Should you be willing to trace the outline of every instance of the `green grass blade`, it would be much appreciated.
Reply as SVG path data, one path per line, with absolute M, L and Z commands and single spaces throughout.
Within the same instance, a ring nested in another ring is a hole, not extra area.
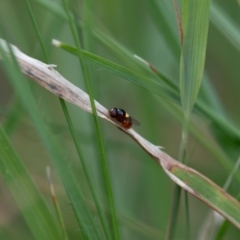
M 178 59 L 180 54 L 180 46 L 178 38 L 176 29 L 174 29 L 174 24 L 173 26 L 174 21 L 172 21 L 171 16 L 173 16 L 173 1 L 163 0 L 160 2 L 156 0 L 151 0 L 153 1 L 148 1 L 146 2 L 149 8 L 149 11 L 154 22 L 159 32 L 163 37 L 165 41 L 165 42 L 168 46 L 168 48 L 172 53 L 174 57 L 176 62 L 177 62 Z
M 13 132 L 19 122 L 19 120 L 23 114 L 23 110 L 21 105 L 18 99 L 15 99 L 9 111 L 6 115 L 6 119 L 3 124 L 3 127 L 6 133 L 9 135 Z
M 84 172 L 88 181 L 89 185 L 94 201 L 96 205 L 97 210 L 102 224 L 104 232 L 107 237 L 107 239 L 110 239 L 108 230 L 104 215 L 102 211 L 100 203 L 98 198 L 97 193 L 92 180 L 91 178 L 91 174 L 88 169 L 82 150 L 82 149 L 78 142 L 78 138 L 77 137 L 72 123 L 66 106 L 65 101 L 61 100 L 61 102 L 62 108 L 65 113 L 66 121 L 67 119 L 69 129 L 71 133 L 73 140 L 75 144 L 78 155 L 81 161 Z
M 60 4 L 56 4 L 55 2 L 46 0 L 34 0 L 32 1 L 38 4 L 50 12 L 56 14 L 56 15 L 61 17 L 65 19 L 66 20 L 67 20 L 67 16 L 64 10 L 61 6 Z
M 45 145 L 49 152 L 52 161 L 63 183 L 72 205 L 82 232 L 84 239 L 101 239 L 100 234 L 98 229 L 95 225 L 94 221 L 85 202 L 78 183 L 73 173 L 68 161 L 62 155 L 60 146 L 56 142 L 44 122 L 33 97 L 28 84 L 26 80 L 22 75 L 19 70 L 15 59 L 12 61 L 16 64 L 13 66 L 9 60 L 1 50 L 1 55 L 7 73 L 16 93 L 32 119 Z
M 100 158 L 102 167 L 103 175 L 105 182 L 106 191 L 108 199 L 111 216 L 111 220 L 113 231 L 113 236 L 116 240 L 120 238 L 119 233 L 117 218 L 116 214 L 115 203 L 113 195 L 108 167 L 105 153 L 104 148 L 103 140 L 101 134 L 100 126 L 98 122 L 98 119 L 95 105 L 93 97 L 93 93 L 86 66 L 85 67 L 84 58 L 81 51 L 81 45 L 76 29 L 73 19 L 71 16 L 68 5 L 66 0 L 62 0 L 62 4 L 68 18 L 68 22 L 73 36 L 74 41 L 78 51 L 78 57 L 87 90 L 89 97 L 93 114 L 93 118 L 96 129 L 97 137 L 97 142 L 100 150 L 101 156 Z
M 225 13 L 223 9 L 222 9 L 214 2 L 212 2 L 211 6 L 210 19 L 214 26 L 224 35 L 226 39 L 228 39 L 230 43 L 238 49 L 239 52 L 240 50 L 240 41 L 239 43 L 240 36 L 239 27 L 235 22 L 231 20 L 230 16 L 229 16 Z
M 38 26 L 30 5 L 29 0 L 25 0 L 25 5 L 26 3 L 27 7 L 30 17 L 32 23 L 34 28 L 39 42 L 44 55 L 45 60 L 48 62 L 49 58 L 48 54 L 42 39 Z
M 94 41 L 92 33 L 92 29 L 94 28 L 95 3 L 94 0 L 90 0 L 88 1 L 84 1 L 83 6 L 83 22 L 85 23 L 85 27 L 82 32 L 83 38 L 83 48 L 90 52 L 90 51 L 94 51 Z M 94 184 L 92 183 L 90 173 L 88 177 L 89 179 L 89 183 L 91 190 L 92 188 L 92 193 L 99 216 L 105 235 L 106 239 L 109 240 L 111 239 L 111 234 L 108 227 L 104 214 L 95 190 L 94 188 Z M 96 75 L 92 68 L 92 66 L 86 65 L 86 67 L 87 73 L 89 77 L 89 82 L 90 80 L 95 79 Z M 102 135 L 101 137 L 99 132 L 99 140 L 100 146 L 102 141 L 101 142 Z M 106 165 L 106 159 L 105 159 L 101 162 Z M 102 146 L 100 150 L 104 151 L 104 150 Z M 105 179 L 105 181 L 109 181 L 109 177 L 108 179 Z M 101 155 L 105 156 L 104 152 Z M 102 175 L 105 173 L 101 173 Z
M 162 82 L 162 84 L 151 78 L 148 78 L 144 76 L 119 65 L 108 60 L 91 53 L 86 51 L 82 50 L 83 57 L 87 60 L 88 60 L 102 67 L 116 75 L 121 77 L 131 82 L 151 91 L 152 92 L 159 95 L 163 95 L 165 97 L 170 98 L 175 101 L 178 101 L 180 104 L 180 100 L 178 96 L 180 94 L 176 94 L 176 89 L 171 89 L 167 86 L 164 86 Z M 67 44 L 54 40 L 53 43 L 54 45 L 63 49 L 75 55 L 79 54 L 78 53 L 77 49 Z M 171 79 L 170 81 L 167 77 L 166 80 L 171 86 Z
M 15 151 L 6 134 L 0 125 L 0 171 L 3 178 L 16 201 L 32 233 L 35 238 L 40 240 L 45 239 L 53 240 L 54 239 L 61 239 L 61 235 L 54 219 L 52 215 L 35 184 L 27 172 L 21 160 Z
M 74 128 L 69 114 L 64 100 L 63 99 L 59 98 L 61 106 L 65 116 L 70 131 L 80 160 L 82 164 L 83 168 L 84 171 L 90 187 L 91 192 L 93 196 L 95 203 L 97 207 L 101 222 L 102 222 L 103 228 L 106 235 L 108 234 L 108 230 L 106 225 L 104 221 L 104 216 L 101 210 L 99 201 L 97 197 L 96 191 L 92 182 L 90 173 L 88 170 L 84 156 L 81 148 L 76 137 Z M 25 1 L 27 5 L 30 16 L 36 33 L 43 52 L 45 57 L 46 62 L 49 63 L 49 57 L 41 37 L 41 35 L 36 22 L 34 15 L 33 15 L 31 7 L 28 0 L 25 0 Z M 60 208 L 58 207 L 55 208 L 60 220 L 64 235 L 67 237 L 65 228 L 63 220 L 61 216 Z
M 180 91 L 183 109 L 186 116 L 188 118 L 194 104 L 201 84 L 203 73 L 205 58 L 207 39 L 209 18 L 210 0 L 202 1 L 197 1 L 185 0 L 183 3 L 183 42 L 181 54 L 180 71 Z
M 240 203 L 235 199 L 226 193 L 226 192 L 204 176 L 198 173 L 193 170 L 187 170 L 184 168 L 179 166 L 175 166 L 171 168 L 170 172 L 184 183 L 193 190 L 193 195 L 199 198 L 212 208 L 217 211 L 226 218 L 233 223 L 236 227 L 240 228 Z
M 175 185 L 174 187 L 172 200 L 170 216 L 169 217 L 168 223 L 168 227 L 166 235 L 166 239 L 173 239 L 174 235 L 174 228 L 176 224 L 177 220 L 178 213 L 180 201 L 181 189 L 178 185 Z

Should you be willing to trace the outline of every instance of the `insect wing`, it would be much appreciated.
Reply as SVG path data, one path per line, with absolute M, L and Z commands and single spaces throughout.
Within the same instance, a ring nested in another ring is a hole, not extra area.
M 140 122 L 139 122 L 135 119 L 131 117 L 132 123 L 137 126 L 140 126 L 141 125 Z

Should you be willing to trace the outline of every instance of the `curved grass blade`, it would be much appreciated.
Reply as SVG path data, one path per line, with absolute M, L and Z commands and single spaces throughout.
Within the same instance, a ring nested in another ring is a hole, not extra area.
M 221 188 L 204 176 L 194 170 L 189 168 L 187 169 L 183 167 L 175 165 L 171 167 L 172 168 L 168 170 L 185 185 L 189 188 L 189 192 L 193 194 L 196 197 L 200 199 L 208 205 L 226 218 L 234 224 L 238 228 L 240 228 L 240 204 L 238 201 L 228 194 Z
M 103 228 L 104 231 L 106 236 L 108 236 L 108 230 L 106 222 L 105 224 L 105 219 L 103 214 L 101 210 L 100 204 L 94 186 L 91 179 L 91 175 L 87 167 L 85 159 L 81 148 L 76 137 L 74 128 L 64 100 L 60 98 L 59 98 L 66 120 L 68 124 L 69 129 L 72 135 L 73 140 L 75 144 L 76 149 L 84 171 L 89 184 L 90 189 L 96 205 Z M 41 36 L 40 32 L 30 5 L 29 0 L 25 0 L 31 20 L 38 38 L 43 54 L 44 52 L 45 60 L 48 64 L 49 62 L 49 57 Z M 64 240 L 68 238 L 67 235 L 63 220 L 61 214 L 56 197 L 54 197 L 55 194 L 53 188 L 53 186 L 50 182 L 52 193 L 52 197 L 56 212 L 58 217 L 61 224 L 62 230 L 64 236 Z M 48 177 L 50 181 L 50 171 Z
M 34 123 L 42 139 L 45 146 L 48 150 L 52 161 L 63 183 L 69 198 L 72 205 L 82 232 L 84 239 L 101 239 L 100 235 L 99 230 L 96 226 L 83 197 L 81 190 L 75 176 L 74 175 L 68 161 L 62 155 L 60 145 L 59 147 L 57 143 L 52 136 L 49 130 L 45 124 L 40 113 L 30 90 L 28 84 L 23 76 L 20 71 L 15 59 L 11 53 L 12 58 L 11 62 L 1 49 L 0 53 L 7 73 L 16 92 L 20 99 L 22 104 L 28 112 Z M 14 64 L 13 66 L 12 61 Z
M 176 32 L 174 31 L 174 27 L 172 19 L 170 17 L 173 12 L 172 9 L 172 1 L 167 1 L 163 0 L 161 1 L 153 0 L 151 1 L 146 1 L 149 7 L 149 11 L 154 22 L 159 32 L 163 37 L 166 43 L 169 47 L 168 49 L 171 51 L 176 60 L 179 58 L 180 52 L 179 42 L 178 41 Z
M 43 199 L 38 189 L 33 181 L 27 172 L 22 162 L 8 138 L 1 125 L 0 126 L 0 171 L 1 175 L 6 183 L 21 211 L 34 237 L 39 240 L 46 239 L 52 240 L 56 239 L 61 239 L 61 235 L 58 228 L 56 223 L 49 209 Z
M 100 152 L 101 156 L 100 158 L 102 169 L 102 175 L 104 180 L 110 211 L 110 217 L 112 225 L 113 231 L 113 238 L 116 240 L 120 239 L 118 222 L 117 221 L 117 217 L 114 196 L 113 198 L 113 193 L 110 178 L 106 156 L 103 144 L 103 140 L 100 127 L 97 116 L 96 108 L 93 97 L 93 93 L 87 69 L 84 62 L 84 58 L 81 49 L 82 51 L 82 45 L 79 39 L 75 24 L 71 15 L 71 12 L 69 8 L 68 4 L 66 0 L 62 0 L 62 4 L 65 11 L 71 32 L 77 49 L 78 55 L 77 55 L 82 72 L 84 81 L 88 92 L 91 106 L 93 115 L 93 117 L 95 128 L 97 135 L 97 142 Z M 107 230 L 105 227 L 103 228 Z
M 171 99 L 180 103 L 179 94 L 177 94 L 176 89 L 172 89 L 160 83 L 153 79 L 148 78 L 144 76 L 119 65 L 108 60 L 91 53 L 86 51 L 82 50 L 83 57 L 87 60 L 89 60 L 99 66 L 103 67 L 116 75 L 128 80 L 135 84 L 136 84 L 144 88 L 149 90 L 154 93 Z M 59 41 L 55 40 L 53 40 L 52 44 L 63 49 L 75 55 L 79 54 L 78 53 L 77 49 L 74 47 Z M 170 86 L 173 83 L 169 82 Z M 167 77 L 165 81 L 168 81 Z
M 228 41 L 240 51 L 240 41 L 239 43 L 240 36 L 239 27 L 235 22 L 230 19 L 230 15 L 229 17 L 213 0 L 211 7 L 210 17 L 211 21 L 214 25 L 225 37 Z

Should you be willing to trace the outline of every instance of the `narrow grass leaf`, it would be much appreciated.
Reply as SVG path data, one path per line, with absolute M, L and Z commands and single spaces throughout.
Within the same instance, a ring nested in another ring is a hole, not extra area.
M 183 28 L 183 42 L 181 54 L 180 71 L 180 92 L 182 103 L 183 109 L 186 117 L 188 118 L 196 99 L 200 86 L 202 79 L 204 67 L 206 49 L 208 29 L 209 22 L 210 0 L 201 1 L 197 1 L 185 0 L 183 3 L 183 14 L 182 18 Z
M 9 113 L 8 111 L 5 117 L 5 120 L 3 124 L 3 127 L 6 133 L 9 135 L 12 133 L 17 126 L 20 121 L 20 119 L 23 114 L 23 110 L 21 105 L 18 99 L 14 99 L 14 102 L 12 103 L 10 108 L 9 109 Z
M 108 60 L 96 55 L 86 51 L 82 50 L 83 57 L 87 60 L 88 60 L 102 67 L 116 75 L 128 80 L 129 81 L 142 87 L 158 95 L 162 95 L 163 96 L 171 99 L 180 103 L 179 94 L 178 95 L 175 88 L 172 89 L 162 83 L 160 83 L 157 81 L 151 78 L 146 77 L 142 75 L 128 69 Z M 77 49 L 69 45 L 62 42 L 56 41 L 58 40 L 53 40 L 53 45 L 54 45 L 63 49 L 75 55 L 79 54 L 78 53 Z M 173 84 L 172 83 L 168 78 L 165 78 L 165 82 L 169 85 Z
M 108 201 L 110 212 L 110 217 L 112 225 L 113 231 L 113 238 L 116 240 L 120 239 L 119 233 L 119 229 L 117 220 L 117 216 L 114 197 L 113 194 L 108 166 L 105 153 L 103 140 L 99 123 L 98 121 L 96 108 L 93 96 L 93 93 L 88 73 L 87 68 L 84 62 L 84 58 L 82 54 L 82 48 L 81 44 L 73 18 L 67 1 L 66 0 L 62 0 L 62 5 L 66 13 L 68 21 L 72 36 L 73 36 L 74 42 L 78 51 L 78 58 L 79 62 L 82 72 L 84 80 L 89 96 L 90 103 L 92 110 L 94 123 L 97 136 L 97 141 L 101 156 L 100 158 L 102 169 L 102 175 L 104 180 L 106 192 L 107 193 Z
M 202 175 L 195 171 L 191 169 L 187 169 L 183 167 L 178 166 L 174 165 L 176 166 L 171 167 L 170 172 L 188 187 L 191 189 L 190 192 L 195 196 L 200 199 L 227 219 L 233 223 L 236 227 L 240 228 L 240 203 L 235 199 L 228 194 L 222 189 L 214 183 Z
M 240 50 L 240 43 L 239 38 L 240 40 L 240 35 L 239 26 L 232 20 L 231 20 L 230 16 L 228 16 L 226 12 L 222 9 L 213 1 L 211 5 L 210 18 L 211 22 L 225 37 L 225 38 L 229 40 L 229 42 L 238 49 L 239 52 Z
M 173 54 L 176 60 L 179 56 L 180 52 L 180 49 L 176 31 L 174 31 L 174 27 L 173 22 L 170 17 L 170 15 L 175 16 L 170 13 L 174 13 L 173 11 L 171 12 L 171 8 L 173 8 L 173 4 L 172 1 L 164 0 L 160 2 L 156 0 L 151 0 L 153 1 L 146 1 L 147 5 L 148 5 L 150 14 L 159 32 L 163 37 L 166 43 L 169 47 L 169 49 Z
M 0 128 L 0 172 L 5 182 L 15 199 L 15 200 L 19 207 L 23 216 L 25 219 L 34 237 L 39 240 L 46 239 L 52 240 L 56 239 L 61 239 L 60 232 L 54 219 L 52 214 L 43 199 L 39 191 L 34 182 L 29 175 L 22 162 L 11 143 L 3 129 L 1 125 Z
M 99 215 L 101 221 L 103 226 L 104 231 L 106 236 L 108 236 L 108 230 L 104 220 L 104 216 L 101 210 L 99 201 L 97 197 L 96 191 L 92 182 L 90 173 L 88 170 L 85 159 L 80 146 L 76 137 L 74 128 L 66 105 L 64 100 L 60 98 L 59 98 L 61 106 L 65 116 L 70 131 L 80 160 L 82 164 L 83 168 L 84 171 L 89 184 L 90 189 L 94 199 Z M 49 168 L 48 171 L 48 177 L 50 184 L 52 196 L 52 198 L 59 221 L 61 226 L 64 239 L 68 239 L 63 219 L 55 193 L 53 185 L 51 181 L 50 170 Z M 45 61 L 49 64 L 49 57 L 41 36 L 41 35 L 30 5 L 28 0 L 25 0 L 26 3 L 28 8 L 29 14 L 40 44 L 45 57 Z
M 69 164 L 68 160 L 64 158 L 61 152 L 61 148 L 54 139 L 48 128 L 44 122 L 33 97 L 28 84 L 26 80 L 20 72 L 14 58 L 11 63 L 2 50 L 0 53 L 7 73 L 16 93 L 35 124 L 37 130 L 42 138 L 43 142 L 48 150 L 52 161 L 63 183 L 72 205 L 82 232 L 84 239 L 101 239 L 99 231 L 95 224 L 93 219 L 86 204 L 80 189 L 79 184 L 76 179 Z M 13 67 L 12 62 L 16 64 Z

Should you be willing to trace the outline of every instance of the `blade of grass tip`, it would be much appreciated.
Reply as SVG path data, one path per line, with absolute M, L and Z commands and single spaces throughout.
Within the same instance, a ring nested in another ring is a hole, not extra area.
M 67 240 L 68 240 L 68 236 L 67 234 L 65 225 L 63 219 L 59 204 L 56 196 L 52 179 L 51 175 L 51 171 L 50 167 L 47 167 L 46 170 L 48 180 L 50 188 L 51 196 L 53 204 L 54 205 L 61 228 L 62 232 L 62 239 Z
M 83 57 L 81 53 L 81 47 L 79 39 L 75 28 L 74 23 L 70 15 L 66 0 L 62 0 L 62 3 L 68 18 L 68 20 L 74 40 L 75 44 L 77 47 L 79 55 L 78 56 L 80 64 L 82 69 L 85 82 L 89 96 L 92 109 L 93 113 L 93 116 L 97 132 L 97 136 L 98 142 L 100 148 L 102 164 L 105 180 L 107 191 L 109 201 L 110 209 L 112 220 L 113 231 L 114 239 L 118 240 L 119 238 L 119 232 L 117 220 L 115 207 L 114 202 L 113 195 L 111 187 L 109 174 L 103 144 L 99 125 L 97 117 L 96 108 L 94 103 L 92 91 L 89 79 L 88 78 L 87 71 L 85 66 Z
M 60 234 L 58 230 L 57 226 L 51 213 L 43 199 L 39 191 L 34 182 L 29 175 L 22 162 L 11 143 L 3 129 L 1 125 L 0 126 L 0 173 L 13 196 L 22 213 L 24 218 L 28 225 L 32 233 L 35 238 L 40 240 L 45 239 L 53 240 L 54 239 L 60 239 Z
M 79 144 L 78 143 L 73 125 L 69 114 L 64 100 L 60 98 L 59 99 L 60 103 L 63 111 L 70 131 L 78 154 L 78 156 L 81 162 L 90 187 L 91 192 L 93 196 L 97 209 L 99 213 L 100 219 L 103 226 L 104 231 L 107 237 L 109 235 L 106 224 L 105 225 L 103 214 L 101 211 L 100 204 L 97 198 L 96 191 L 93 184 L 91 180 L 91 176 L 87 168 L 86 162 Z M 35 30 L 43 52 L 44 52 L 44 56 L 47 63 L 49 63 L 49 57 L 45 46 L 42 40 L 40 32 L 34 16 L 32 12 L 31 7 L 28 0 L 25 0 L 25 1 L 27 5 L 30 16 Z M 61 217 L 58 212 L 57 210 L 58 216 L 59 217 Z M 66 234 L 62 235 L 65 236 L 65 235 Z
M 96 28 L 91 32 L 95 38 L 106 46 L 110 49 L 112 50 L 126 59 L 132 61 L 133 54 L 123 46 L 120 44 L 115 40 L 109 36 L 108 36 L 98 29 Z M 35 0 L 38 4 L 62 18 L 67 19 L 66 15 L 59 7 L 59 5 L 51 3 L 48 2 L 43 0 L 39 1 L 40 0 Z M 73 49 L 67 48 L 66 44 L 62 43 L 61 42 L 61 47 L 69 51 L 73 51 L 73 53 L 77 55 L 76 51 Z M 82 51 L 84 56 L 88 59 L 90 58 L 91 62 L 94 58 L 91 58 L 91 54 L 85 51 Z M 159 77 L 164 81 L 168 81 L 168 77 L 159 72 Z M 83 29 L 83 31 L 85 27 L 82 21 L 77 21 L 79 27 Z M 145 70 L 140 64 L 139 66 L 139 61 L 135 61 L 136 66 L 141 68 L 141 70 Z M 60 46 L 60 42 L 58 41 L 58 43 L 53 45 Z M 148 78 L 148 82 L 153 80 L 152 78 Z M 150 90 L 154 92 L 157 92 L 152 89 Z M 140 86 L 147 88 L 145 86 L 141 85 Z M 54 42 L 57 42 L 55 39 Z M 96 61 L 93 61 L 94 62 L 96 63 Z
M 177 103 L 180 104 L 180 100 L 179 95 L 175 90 L 173 90 L 167 86 L 165 86 L 158 82 L 144 76 L 138 73 L 132 71 L 119 65 L 108 60 L 98 56 L 86 51 L 82 50 L 83 57 L 88 60 L 102 67 L 116 75 L 121 77 L 150 91 L 155 94 L 160 95 L 164 97 L 169 98 L 175 102 L 179 102 Z M 74 55 L 78 55 L 78 53 L 77 49 L 72 46 L 54 39 L 53 38 L 52 43 L 53 45 L 74 54 Z M 171 81 L 172 80 L 168 80 L 167 81 L 167 76 L 166 79 L 166 83 L 169 81 L 169 85 Z
M 76 179 L 69 164 L 68 160 L 62 157 L 61 150 L 57 143 L 52 136 L 50 132 L 44 122 L 32 95 L 26 80 L 20 72 L 19 67 L 11 49 L 7 42 L 8 51 L 11 57 L 12 62 L 9 59 L 1 49 L 1 57 L 6 68 L 6 73 L 8 74 L 13 86 L 19 97 L 23 105 L 26 109 L 30 115 L 33 120 L 38 131 L 43 140 L 43 142 L 48 150 L 54 165 L 57 170 L 62 181 L 69 198 L 74 210 L 78 222 L 82 231 L 81 232 L 84 239 L 101 239 L 99 231 L 94 222 L 86 204 Z
M 134 53 L 134 57 L 139 60 L 139 61 L 143 63 L 150 68 L 152 72 L 158 76 L 159 78 L 163 80 L 165 84 L 169 86 L 175 93 L 176 94 L 178 94 L 179 91 L 177 86 L 175 82 L 171 79 L 167 77 L 159 71 L 156 68 L 156 67 L 151 64 L 144 59 L 135 54 Z

